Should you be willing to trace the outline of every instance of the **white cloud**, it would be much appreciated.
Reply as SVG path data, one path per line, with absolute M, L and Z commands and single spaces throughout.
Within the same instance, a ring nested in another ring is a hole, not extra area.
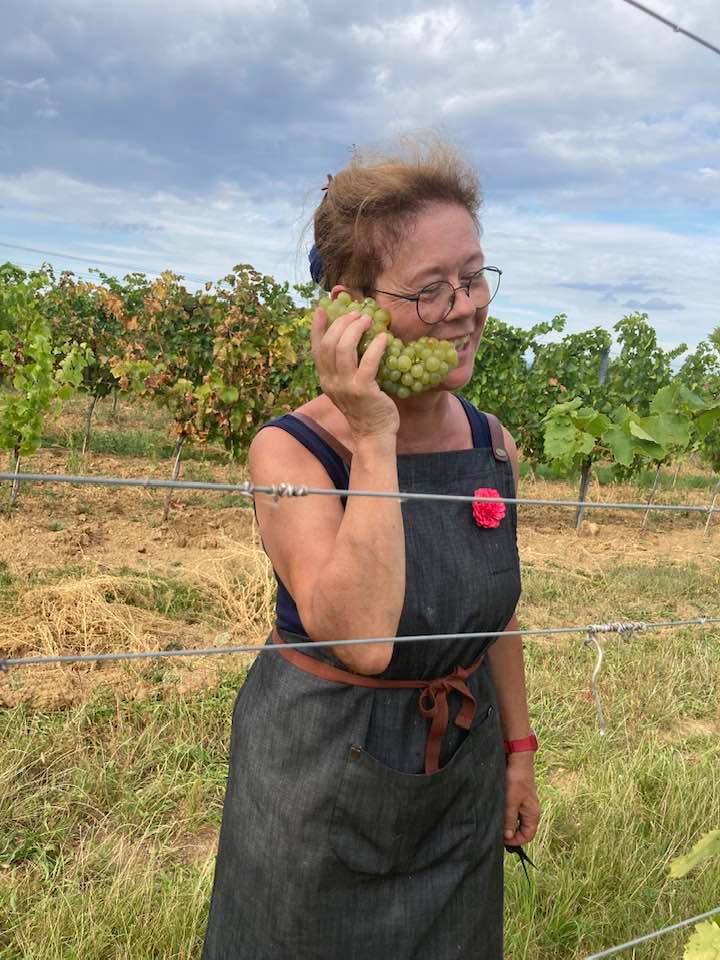
M 696 232 L 666 229 L 646 224 L 600 222 L 543 213 L 530 214 L 506 205 L 489 205 L 484 218 L 484 241 L 488 260 L 504 269 L 501 292 L 495 306 L 498 315 L 512 323 L 515 313 L 544 320 L 559 312 L 568 313 L 568 330 L 579 330 L 598 325 L 609 328 L 631 309 L 645 310 L 665 341 L 674 344 L 683 340 L 693 344 L 708 334 L 717 323 L 718 284 L 716 267 L 720 261 L 720 226 L 699 237 Z M 662 296 L 639 299 L 636 306 L 628 307 L 628 295 L 611 298 L 602 287 L 633 287 L 661 292 Z M 667 304 L 682 304 L 683 310 L 669 310 Z M 592 289 L 570 289 L 583 284 Z
M 59 241 L 46 241 L 45 248 L 93 260 L 111 259 L 155 273 L 167 268 L 208 279 L 219 277 L 238 262 L 252 262 L 261 270 L 290 279 L 306 280 L 301 245 L 301 213 L 282 201 L 257 203 L 236 184 L 220 183 L 208 191 L 189 198 L 162 191 L 146 194 L 124 189 L 104 187 L 75 179 L 51 170 L 40 170 L 17 177 L 0 177 L 0 205 L 5 223 L 14 222 L 23 232 L 42 231 L 45 236 L 62 235 L 70 226 L 81 236 L 93 236 L 59 248 Z M 118 241 L 128 232 L 143 238 L 143 243 Z M 14 257 L 11 249 L 0 248 L 1 259 Z

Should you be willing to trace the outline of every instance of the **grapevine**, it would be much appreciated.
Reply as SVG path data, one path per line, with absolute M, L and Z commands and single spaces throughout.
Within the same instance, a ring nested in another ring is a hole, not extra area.
M 82 447 L 83 454 L 89 445 L 92 419 L 98 401 L 106 397 L 119 386 L 112 369 L 112 363 L 121 347 L 124 330 L 122 321 L 124 313 L 122 299 L 117 292 L 105 285 L 77 280 L 71 272 L 65 270 L 57 280 L 49 273 L 51 283 L 41 302 L 43 313 L 48 319 L 62 355 L 73 349 L 73 344 L 79 341 L 86 343 L 92 353 L 92 358 L 85 367 L 80 388 L 90 399 L 86 415 Z M 101 274 L 101 279 L 106 282 L 110 279 Z
M 659 389 L 649 402 L 649 415 L 643 416 L 623 403 L 608 415 L 583 403 L 579 397 L 554 406 L 544 418 L 545 434 L 544 448 L 547 459 L 567 470 L 574 470 L 599 458 L 610 459 L 622 467 L 630 468 L 638 463 L 660 465 L 683 453 L 689 448 L 693 436 L 704 437 L 720 420 L 720 400 L 705 401 L 678 381 Z
M 40 445 L 44 418 L 56 400 L 66 400 L 80 387 L 85 367 L 94 357 L 85 343 L 68 345 L 61 350 L 53 344 L 51 326 L 39 308 L 38 293 L 48 280 L 43 273 L 24 279 L 2 267 L 0 271 L 0 404 L 0 448 L 9 451 L 14 471 L 18 472 L 20 457 L 34 452 Z M 17 489 L 13 483 L 9 505 L 14 505 Z M 62 355 L 56 367 L 57 354 Z

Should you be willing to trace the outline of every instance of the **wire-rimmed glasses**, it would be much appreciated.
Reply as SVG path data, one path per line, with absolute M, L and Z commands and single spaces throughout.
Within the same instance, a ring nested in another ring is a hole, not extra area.
M 378 289 L 371 290 L 375 293 L 382 293 L 397 298 L 415 302 L 418 316 L 423 323 L 431 325 L 441 322 L 450 314 L 455 304 L 456 292 L 463 289 L 477 310 L 484 308 L 493 300 L 499 288 L 502 270 L 494 266 L 485 266 L 464 280 L 457 288 L 448 281 L 437 281 L 427 285 L 414 295 L 410 296 Z

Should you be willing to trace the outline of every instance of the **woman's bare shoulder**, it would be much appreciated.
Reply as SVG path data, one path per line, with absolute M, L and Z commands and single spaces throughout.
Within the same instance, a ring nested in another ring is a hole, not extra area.
M 255 483 L 270 482 L 270 477 L 280 473 L 293 473 L 279 479 L 311 485 L 327 485 L 327 473 L 317 457 L 289 432 L 281 427 L 270 424 L 258 431 L 250 445 L 248 453 L 248 467 Z M 298 407 L 291 413 L 302 413 L 310 417 L 341 442 L 345 443 L 342 433 L 344 419 L 326 397 L 321 396 Z

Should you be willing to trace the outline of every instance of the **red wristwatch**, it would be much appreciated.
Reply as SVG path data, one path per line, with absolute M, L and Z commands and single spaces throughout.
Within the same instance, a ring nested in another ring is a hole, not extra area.
M 531 751 L 534 752 L 538 750 L 538 741 L 535 734 L 531 733 L 528 737 L 521 739 L 504 741 L 504 749 L 506 754 Z

